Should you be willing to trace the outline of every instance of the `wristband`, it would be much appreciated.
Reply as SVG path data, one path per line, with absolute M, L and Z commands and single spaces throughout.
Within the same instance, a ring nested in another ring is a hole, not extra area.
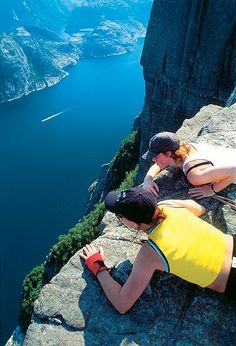
M 213 184 L 211 184 L 211 189 L 214 194 L 218 193 L 214 190 Z
M 98 252 L 88 258 L 85 262 L 85 264 L 94 275 L 97 276 L 98 272 L 102 271 L 107 270 L 107 269 L 102 258 L 100 253 Z

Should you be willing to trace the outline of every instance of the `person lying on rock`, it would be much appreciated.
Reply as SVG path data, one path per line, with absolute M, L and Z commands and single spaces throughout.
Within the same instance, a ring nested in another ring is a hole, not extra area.
M 189 190 L 189 194 L 194 198 L 201 198 L 211 196 L 220 191 L 232 183 L 236 184 L 236 149 L 224 148 L 202 143 L 200 144 L 181 142 L 175 133 L 169 132 L 161 132 L 151 137 L 149 144 L 149 150 L 141 158 L 154 162 L 146 174 L 143 185 L 147 189 L 151 191 L 157 197 L 159 193 L 159 186 L 154 182 L 154 178 L 160 173 L 160 171 L 169 166 L 178 167 L 182 169 L 188 180 L 192 185 L 197 186 Z
M 140 296 L 150 281 L 155 271 L 165 271 L 175 275 L 191 283 L 224 293 L 236 302 L 236 236 L 225 234 L 208 223 L 199 218 L 205 211 L 205 208 L 193 200 L 168 200 L 157 203 L 153 193 L 141 187 L 135 187 L 121 192 L 110 192 L 105 199 L 106 209 L 115 214 L 126 227 L 147 233 L 148 240 L 142 246 L 134 262 L 130 276 L 122 286 L 111 277 L 104 263 L 104 254 L 102 248 L 99 252 L 92 244 L 84 246 L 80 255 L 84 259 L 87 266 L 98 279 L 108 299 L 119 313 L 124 314 L 129 310 Z

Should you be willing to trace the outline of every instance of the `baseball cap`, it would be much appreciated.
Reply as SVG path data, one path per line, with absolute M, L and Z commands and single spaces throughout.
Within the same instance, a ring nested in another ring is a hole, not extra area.
M 131 188 L 120 192 L 116 191 L 109 192 L 105 199 L 105 205 L 106 209 L 116 214 L 120 214 L 129 220 L 139 223 L 150 223 L 157 206 L 157 201 L 153 194 L 149 191 L 143 188 L 138 186 L 138 187 Z
M 152 137 L 149 142 L 149 150 L 145 153 L 142 156 L 142 158 L 147 160 L 150 161 L 156 156 L 161 153 L 169 151 L 176 151 L 178 148 L 179 150 L 180 142 L 176 134 L 171 132 L 160 132 Z

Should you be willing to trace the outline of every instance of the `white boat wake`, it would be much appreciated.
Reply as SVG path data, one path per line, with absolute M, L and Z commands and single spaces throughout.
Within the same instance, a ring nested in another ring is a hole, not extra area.
M 67 112 L 73 108 L 73 107 L 66 109 L 60 112 L 54 114 L 40 121 L 42 122 L 42 123 L 47 121 L 60 115 Z

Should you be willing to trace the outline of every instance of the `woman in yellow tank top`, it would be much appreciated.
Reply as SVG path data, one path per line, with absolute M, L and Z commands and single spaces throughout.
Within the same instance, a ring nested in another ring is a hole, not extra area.
M 107 297 L 115 308 L 122 314 L 126 313 L 133 305 L 145 289 L 156 270 L 169 272 L 187 281 L 203 287 L 207 287 L 227 295 L 236 302 L 236 254 L 235 237 L 225 234 L 199 218 L 205 211 L 204 207 L 192 200 L 169 200 L 157 204 L 156 200 L 152 193 L 140 186 L 120 192 L 110 192 L 105 199 L 105 207 L 117 216 L 125 226 L 145 232 L 149 238 L 141 248 L 136 258 L 130 275 L 123 287 L 111 277 L 104 263 L 103 249 L 99 251 L 91 244 L 84 247 L 80 256 L 84 259 L 85 263 L 98 279 Z

